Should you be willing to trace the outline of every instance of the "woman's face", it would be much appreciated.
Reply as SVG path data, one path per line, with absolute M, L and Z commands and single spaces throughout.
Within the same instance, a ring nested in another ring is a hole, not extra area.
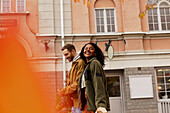
M 84 49 L 84 52 L 83 53 L 86 58 L 90 58 L 94 56 L 95 56 L 96 52 L 95 53 L 95 49 L 91 44 L 87 44 Z

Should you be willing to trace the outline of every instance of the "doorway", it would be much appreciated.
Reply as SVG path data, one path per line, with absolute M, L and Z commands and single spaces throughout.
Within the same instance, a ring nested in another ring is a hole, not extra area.
M 122 71 L 121 73 L 113 72 L 115 71 L 109 72 L 111 71 L 107 72 L 106 70 L 107 83 L 107 87 L 109 95 L 110 107 L 111 110 L 107 113 L 123 113 L 123 106 L 122 91 Z

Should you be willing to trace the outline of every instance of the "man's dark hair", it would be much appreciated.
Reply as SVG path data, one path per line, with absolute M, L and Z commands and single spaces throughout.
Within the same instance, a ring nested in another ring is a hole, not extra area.
M 62 51 L 65 49 L 66 49 L 70 52 L 74 49 L 76 52 L 75 46 L 71 44 L 67 44 L 61 48 L 61 52 Z

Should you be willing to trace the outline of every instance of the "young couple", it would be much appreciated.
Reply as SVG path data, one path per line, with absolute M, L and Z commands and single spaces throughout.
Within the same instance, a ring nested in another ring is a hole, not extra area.
M 66 87 L 60 90 L 58 90 L 58 93 L 64 96 L 67 95 L 71 95 L 71 97 L 73 101 L 72 113 L 106 113 L 110 110 L 109 97 L 107 90 L 107 83 L 104 70 L 103 71 L 104 61 L 104 55 L 100 48 L 95 44 L 93 43 L 86 43 L 81 50 L 80 54 L 76 53 L 76 49 L 75 49 L 74 45 L 70 44 L 65 45 L 62 49 L 62 53 L 69 62 L 72 62 L 72 66 L 67 77 L 67 80 Z

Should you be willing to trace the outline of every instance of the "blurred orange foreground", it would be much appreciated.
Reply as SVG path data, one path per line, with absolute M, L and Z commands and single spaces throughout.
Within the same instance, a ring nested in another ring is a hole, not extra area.
M 14 37 L 10 38 L 0 38 L 0 113 L 49 113 L 49 107 L 50 109 L 49 103 L 45 97 L 43 93 L 44 89 L 43 84 L 40 85 L 40 80 L 37 75 L 33 74 L 30 67 L 27 62 L 26 55 L 26 53 L 23 47 L 17 41 Z

